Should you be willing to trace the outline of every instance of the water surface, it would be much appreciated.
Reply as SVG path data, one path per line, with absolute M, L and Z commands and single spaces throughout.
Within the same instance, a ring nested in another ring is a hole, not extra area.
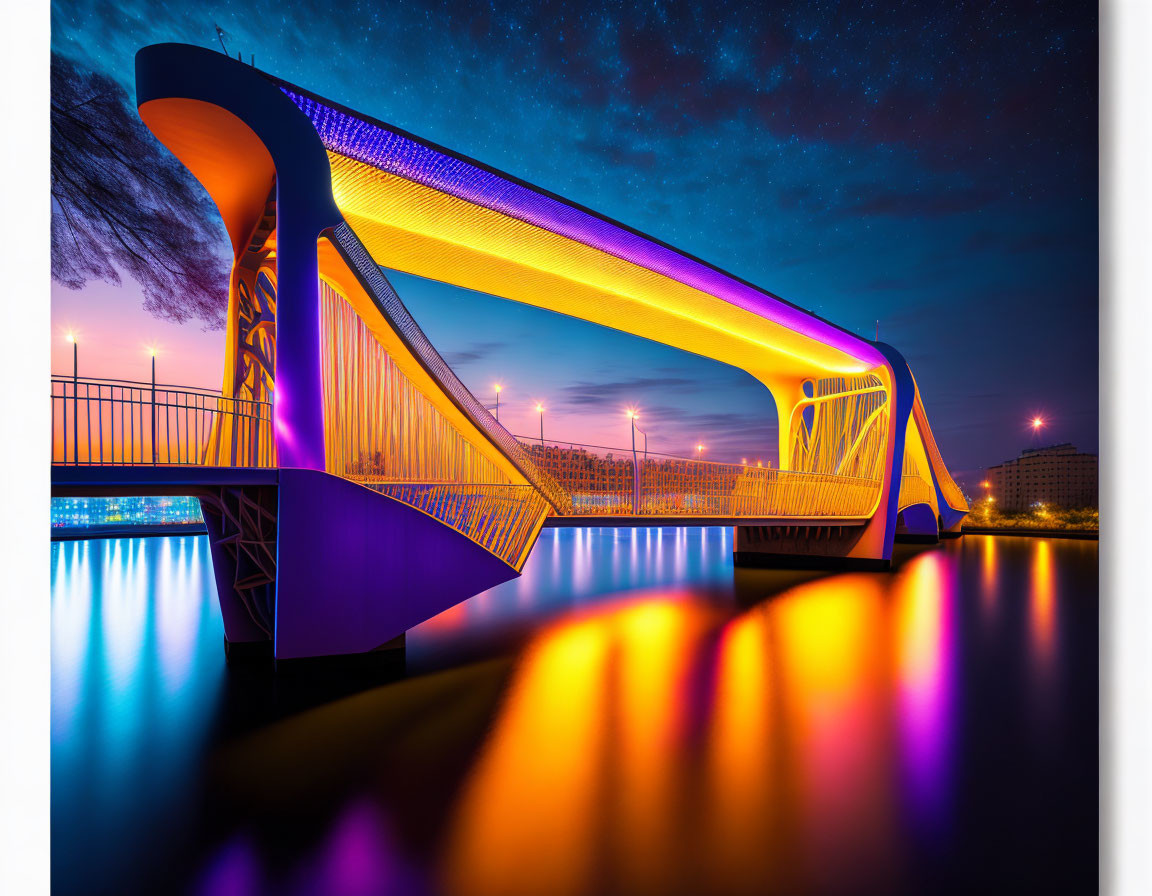
M 302 670 L 274 676 L 260 666 L 227 668 L 206 539 L 190 536 L 52 544 L 52 809 L 54 893 L 402 894 L 1085 893 L 1096 892 L 1097 758 L 1097 546 L 1095 542 L 972 536 L 931 549 L 902 549 L 894 573 L 833 575 L 733 570 L 731 529 L 545 530 L 521 577 L 453 608 L 409 633 L 405 660 L 368 669 Z

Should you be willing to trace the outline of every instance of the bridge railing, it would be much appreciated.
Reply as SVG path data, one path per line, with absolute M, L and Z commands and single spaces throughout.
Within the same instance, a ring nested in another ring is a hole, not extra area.
M 59 465 L 165 465 L 274 466 L 276 458 L 272 427 L 272 405 L 266 402 L 226 398 L 210 390 L 143 382 L 53 375 L 51 381 L 52 431 L 52 463 Z
M 518 569 L 526 558 L 528 547 L 550 505 L 532 485 L 436 482 L 378 481 L 349 477 L 366 487 L 414 507 L 450 526 Z
M 631 452 L 598 446 L 575 443 L 538 442 L 523 436 L 517 436 L 535 466 L 549 475 L 570 495 L 573 515 L 623 515 L 632 513 L 635 483 L 635 475 Z
M 641 513 L 655 515 L 696 515 L 738 517 L 863 517 L 872 513 L 881 488 L 879 480 L 683 459 L 678 460 L 650 459 L 641 463 Z
M 882 488 L 881 480 L 696 460 L 638 451 L 634 463 L 632 450 L 568 442 L 545 442 L 518 435 L 534 463 L 570 492 L 575 516 L 639 515 L 648 516 L 799 517 L 867 517 L 874 511 Z
M 902 510 L 914 504 L 922 504 L 931 505 L 935 499 L 935 492 L 931 483 L 917 473 L 910 474 L 906 473 L 902 475 L 898 497 L 898 510 Z

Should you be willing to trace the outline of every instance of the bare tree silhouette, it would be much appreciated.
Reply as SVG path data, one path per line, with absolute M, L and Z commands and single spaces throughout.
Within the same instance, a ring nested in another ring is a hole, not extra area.
M 91 279 L 120 284 L 122 271 L 142 285 L 146 310 L 158 318 L 182 323 L 196 318 L 208 329 L 223 328 L 227 303 L 228 264 L 223 251 L 225 236 L 212 201 L 188 171 L 155 139 L 140 120 L 124 88 L 105 75 L 85 68 L 68 58 L 53 53 L 51 65 L 51 266 L 53 279 L 71 289 L 79 289 Z

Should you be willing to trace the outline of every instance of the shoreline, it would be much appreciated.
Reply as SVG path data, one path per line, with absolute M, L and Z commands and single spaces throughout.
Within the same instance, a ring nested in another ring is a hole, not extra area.
M 987 535 L 1022 536 L 1052 538 L 1061 538 L 1081 540 L 1099 540 L 1099 530 L 1053 529 L 1028 528 L 1020 527 L 1010 528 L 978 527 L 963 526 L 962 534 Z
M 207 533 L 206 526 L 202 523 L 154 525 L 145 524 L 117 526 L 102 526 L 87 528 L 64 527 L 51 529 L 51 541 L 67 541 L 106 538 L 124 538 L 187 535 L 202 535 Z

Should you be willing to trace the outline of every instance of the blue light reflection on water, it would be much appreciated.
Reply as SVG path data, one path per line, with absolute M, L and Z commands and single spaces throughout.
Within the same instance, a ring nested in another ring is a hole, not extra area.
M 469 648 L 484 644 L 487 635 L 519 630 L 578 607 L 634 591 L 690 585 L 694 594 L 711 589 L 732 589 L 732 529 L 719 527 L 675 528 L 669 527 L 575 528 L 544 529 L 520 577 L 488 590 L 409 631 L 407 645 L 410 664 L 419 669 L 428 659 L 443 660 L 465 633 Z
M 54 542 L 51 549 L 52 787 L 53 842 L 80 841 L 85 853 L 101 853 L 128 866 L 123 844 L 165 813 L 170 805 L 183 803 L 196 784 L 192 772 L 210 727 L 224 672 L 221 654 L 223 634 L 205 536 Z M 180 828 L 180 819 L 164 818 L 164 826 Z

